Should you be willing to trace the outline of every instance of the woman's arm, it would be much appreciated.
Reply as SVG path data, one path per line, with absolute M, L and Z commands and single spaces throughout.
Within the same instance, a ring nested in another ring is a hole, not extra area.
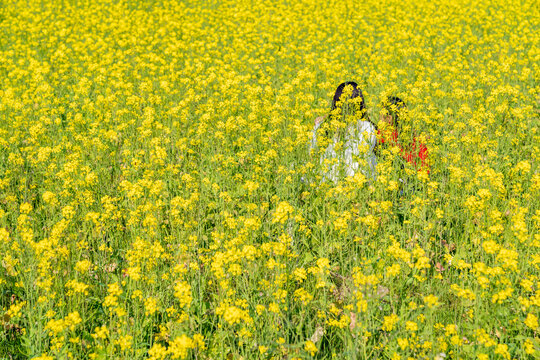
M 316 147 L 317 142 L 317 138 L 316 133 L 319 128 L 323 122 L 325 118 L 325 116 L 320 116 L 315 119 L 315 123 L 314 127 L 312 131 L 312 136 L 310 145 L 310 149 L 312 149 Z
M 421 163 L 421 168 L 423 169 L 426 168 L 429 174 L 429 167 L 427 159 L 428 159 L 428 150 L 425 144 L 421 143 L 419 145 L 419 151 L 418 155 L 420 159 Z
M 363 121 L 361 128 L 362 133 L 365 134 L 364 137 L 369 146 L 369 152 L 374 152 L 375 149 L 377 144 L 377 130 L 374 124 L 369 121 Z

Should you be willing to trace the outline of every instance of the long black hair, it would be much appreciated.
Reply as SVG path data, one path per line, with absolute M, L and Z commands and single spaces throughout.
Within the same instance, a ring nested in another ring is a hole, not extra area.
M 385 107 L 388 112 L 392 117 L 394 122 L 394 127 L 396 128 L 398 127 L 399 117 L 401 111 L 406 108 L 406 104 L 403 100 L 396 96 L 391 96 L 386 99 Z
M 388 115 L 392 116 L 393 122 L 393 126 L 396 130 L 398 129 L 399 119 L 400 114 L 406 107 L 405 102 L 400 98 L 396 96 L 389 96 L 383 104 L 383 107 L 386 111 Z M 379 149 L 379 141 L 375 148 L 375 155 L 379 155 L 380 150 Z M 401 164 L 402 169 L 404 164 Z M 399 135 L 399 130 L 398 133 Z
M 376 130 L 378 129 L 376 125 L 368 118 L 366 108 L 364 97 L 362 92 L 359 88 L 357 83 L 353 81 L 348 81 L 340 84 L 337 88 L 333 97 L 332 102 L 331 109 L 325 120 L 329 120 L 333 115 L 333 111 L 337 109 L 338 105 L 343 105 L 342 102 L 347 102 L 347 100 L 358 99 L 354 102 L 353 106 L 353 110 L 355 114 L 360 114 L 361 119 L 368 121 L 373 125 Z M 348 99 L 343 99 L 341 98 L 345 89 L 348 85 L 352 87 L 352 93 Z M 324 134 L 328 139 L 332 132 L 327 127 L 324 131 Z
M 366 108 L 364 98 L 362 92 L 358 87 L 357 83 L 352 81 L 348 81 L 340 84 L 337 88 L 334 95 L 332 102 L 331 111 L 335 110 L 346 86 L 349 85 L 351 86 L 353 90 L 351 94 L 350 99 L 354 99 L 359 97 L 361 99 L 359 103 L 359 108 L 362 112 L 363 116 L 365 116 L 365 110 Z M 341 99 L 342 101 L 346 99 Z

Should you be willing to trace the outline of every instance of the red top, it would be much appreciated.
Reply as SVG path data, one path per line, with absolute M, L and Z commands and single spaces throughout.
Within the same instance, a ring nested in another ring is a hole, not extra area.
M 428 151 L 426 145 L 422 143 L 417 142 L 416 138 L 413 138 L 412 142 L 405 148 L 398 140 L 398 133 L 396 129 L 392 134 L 391 140 L 387 141 L 393 145 L 397 145 L 400 149 L 400 154 L 403 159 L 414 166 L 416 170 L 421 170 L 426 169 L 429 174 L 429 166 L 427 163 Z M 378 132 L 380 143 L 383 144 L 387 142 L 380 130 Z

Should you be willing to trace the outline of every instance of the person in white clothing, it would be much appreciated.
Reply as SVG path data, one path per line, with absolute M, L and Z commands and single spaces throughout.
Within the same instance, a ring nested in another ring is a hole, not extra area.
M 324 180 L 329 180 L 335 183 L 345 176 L 353 176 L 359 171 L 369 179 L 375 179 L 377 160 L 374 151 L 377 140 L 376 136 L 377 130 L 375 126 L 367 117 L 364 99 L 361 91 L 355 82 L 346 82 L 339 85 L 333 98 L 331 112 L 327 115 L 316 119 L 310 146 L 310 150 L 319 155 Z

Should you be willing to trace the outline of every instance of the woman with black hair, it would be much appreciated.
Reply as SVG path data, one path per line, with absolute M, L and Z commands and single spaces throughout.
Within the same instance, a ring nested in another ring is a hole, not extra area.
M 380 119 L 385 125 L 378 131 L 379 143 L 381 147 L 388 146 L 398 146 L 400 150 L 400 155 L 405 162 L 411 165 L 418 171 L 425 170 L 429 173 L 428 156 L 428 150 L 425 144 L 418 142 L 414 135 L 409 143 L 405 143 L 400 137 L 400 131 L 401 125 L 400 120 L 407 115 L 407 108 L 403 100 L 395 96 L 389 96 L 382 105 L 382 109 Z
M 323 180 L 330 180 L 337 184 L 339 179 L 345 176 L 353 176 L 359 171 L 368 178 L 372 179 L 376 178 L 376 158 L 373 152 L 376 144 L 376 126 L 368 119 L 363 95 L 356 82 L 346 82 L 339 85 L 333 97 L 331 110 L 329 114 L 316 119 L 310 149 L 317 150 L 320 158 L 320 163 L 323 167 Z

